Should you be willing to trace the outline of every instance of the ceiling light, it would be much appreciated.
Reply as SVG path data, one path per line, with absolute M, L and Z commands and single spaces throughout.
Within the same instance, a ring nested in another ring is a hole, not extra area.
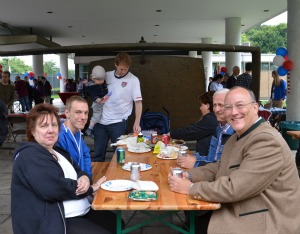
M 162 10 L 156 10 L 156 12 L 162 12 Z
M 154 26 L 158 27 L 160 25 L 157 24 Z
M 68 28 L 72 28 L 74 26 L 68 26 Z
M 246 25 L 242 24 L 241 27 L 242 25 L 242 27 Z
M 268 12 L 270 11 L 266 9 L 265 11 L 264 9 L 264 12 Z
M 50 11 L 47 11 L 48 14 L 52 14 L 54 12 Z
M 84 35 L 80 36 L 83 37 L 87 37 Z

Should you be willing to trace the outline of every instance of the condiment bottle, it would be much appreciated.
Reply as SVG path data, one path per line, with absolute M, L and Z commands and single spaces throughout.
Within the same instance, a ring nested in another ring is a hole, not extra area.
M 145 142 L 144 141 L 144 140 L 142 132 L 140 132 L 137 137 L 137 143 Z

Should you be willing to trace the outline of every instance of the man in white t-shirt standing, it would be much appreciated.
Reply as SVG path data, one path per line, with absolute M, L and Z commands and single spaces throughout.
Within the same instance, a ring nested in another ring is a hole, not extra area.
M 127 131 L 128 117 L 131 113 L 133 108 L 133 101 L 135 104 L 135 121 L 133 127 L 133 132 L 138 134 L 141 130 L 140 125 L 140 121 L 142 110 L 142 98 L 139 79 L 130 72 L 129 69 L 131 65 L 131 57 L 126 53 L 118 53 L 115 59 L 115 64 L 116 70 L 112 71 L 106 73 L 106 80 L 108 91 L 114 93 L 107 101 L 103 107 L 103 112 L 101 120 L 94 127 L 94 152 L 95 150 L 94 161 L 98 162 L 105 161 L 105 156 L 108 140 L 110 139 L 112 143 L 115 143 L 120 136 L 126 134 Z

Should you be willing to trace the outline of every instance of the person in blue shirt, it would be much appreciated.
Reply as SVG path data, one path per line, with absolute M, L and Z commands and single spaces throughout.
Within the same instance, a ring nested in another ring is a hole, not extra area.
M 184 168 L 191 168 L 201 166 L 211 162 L 215 162 L 219 160 L 222 154 L 223 148 L 224 145 L 229 138 L 234 132 L 234 131 L 228 123 L 226 119 L 224 107 L 224 103 L 225 97 L 229 89 L 223 89 L 215 92 L 213 98 L 213 110 L 218 120 L 219 124 L 216 128 L 216 130 L 210 141 L 209 151 L 207 155 L 201 155 L 197 152 L 195 156 L 189 155 L 186 157 L 179 157 L 177 160 L 178 165 Z
M 273 70 L 272 73 L 273 81 L 271 89 L 271 95 L 272 107 L 282 108 L 283 107 L 283 103 L 286 97 L 286 92 L 287 88 L 286 87 L 286 83 L 278 74 L 276 70 Z
M 73 159 L 83 171 L 89 174 L 92 179 L 92 167 L 91 163 L 90 150 L 84 141 L 81 131 L 85 126 L 87 122 L 88 118 L 88 114 L 89 110 L 87 101 L 83 98 L 75 95 L 67 99 L 65 112 L 66 118 L 65 120 L 61 120 L 61 127 L 56 145 L 61 148 L 67 151 L 71 155 Z

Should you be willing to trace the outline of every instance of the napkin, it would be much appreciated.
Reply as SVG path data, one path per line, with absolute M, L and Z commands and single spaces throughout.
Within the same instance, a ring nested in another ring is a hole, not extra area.
M 146 150 L 147 148 L 151 148 L 151 147 L 147 145 L 147 144 L 143 142 L 137 143 L 137 137 L 128 137 L 130 138 L 126 138 L 126 142 L 127 146 L 128 149 L 132 149 L 132 151 L 141 152 L 147 151 Z
M 132 188 L 137 190 L 150 191 L 157 191 L 159 189 L 156 183 L 152 181 L 142 181 L 140 180 L 132 183 Z
M 110 146 L 112 147 L 113 146 L 126 145 L 126 143 L 127 145 L 126 140 L 119 140 L 115 143 L 111 143 Z

